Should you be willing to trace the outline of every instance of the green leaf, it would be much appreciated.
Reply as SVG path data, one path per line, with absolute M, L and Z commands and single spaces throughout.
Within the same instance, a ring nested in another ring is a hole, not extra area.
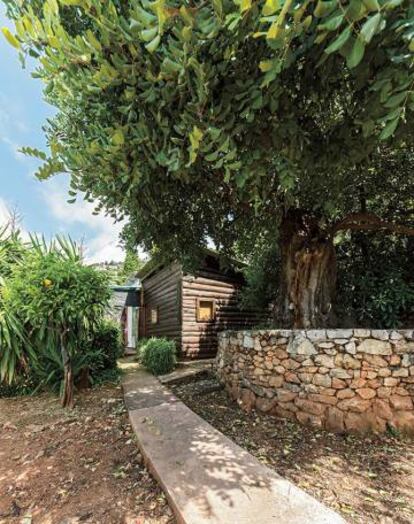
M 360 35 L 365 43 L 369 43 L 372 39 L 377 30 L 382 19 L 381 13 L 378 13 L 368 19 L 364 24 L 361 30 Z
M 347 41 L 351 35 L 352 29 L 351 31 L 351 27 L 347 26 L 341 33 L 338 38 L 337 38 L 325 49 L 325 53 L 330 54 L 335 52 L 339 50 Z
M 350 53 L 347 57 L 347 66 L 351 69 L 357 66 L 361 61 L 364 55 L 365 49 L 365 45 L 361 38 L 359 37 L 355 39 L 354 45 L 353 45 Z
M 119 146 L 123 145 L 125 141 L 123 132 L 121 129 L 117 129 L 113 135 L 112 136 L 112 143 Z
M 333 11 L 337 6 L 337 0 L 324 1 L 320 0 L 319 0 L 314 11 L 314 16 L 318 18 L 326 17 L 327 16 L 333 12 Z
M 339 28 L 342 23 L 344 19 L 344 14 L 340 14 L 331 18 L 324 23 L 319 25 L 316 29 L 320 30 L 334 31 Z
M 365 5 L 368 10 L 373 11 L 378 11 L 380 10 L 380 6 L 378 0 L 363 0 L 363 4 Z
M 280 4 L 279 0 L 266 0 L 266 2 L 263 8 L 262 13 L 264 16 L 268 16 L 272 15 L 277 12 L 280 6 Z
M 399 121 L 399 117 L 398 117 L 393 120 L 389 121 L 389 123 L 385 126 L 380 135 L 380 140 L 385 140 L 391 136 L 395 131 L 398 125 Z
M 151 42 L 145 45 L 145 48 L 151 53 L 155 52 L 158 47 L 160 43 L 161 39 L 160 35 L 157 35 Z
M 273 65 L 273 61 L 272 60 L 268 60 L 266 61 L 262 61 L 259 63 L 259 67 L 262 72 L 266 72 L 271 70 Z
M 146 42 L 150 42 L 152 40 L 157 36 L 158 32 L 158 28 L 156 25 L 155 27 L 141 31 L 140 35 L 142 40 Z
M 394 95 L 389 98 L 384 105 L 385 107 L 389 108 L 393 108 L 400 105 L 405 99 L 407 97 L 407 93 L 408 92 L 404 91 L 402 92 Z
M 252 5 L 252 0 L 241 0 L 240 5 L 240 10 L 242 13 L 250 9 Z
M 223 14 L 223 7 L 222 0 L 213 0 L 213 5 L 216 16 L 221 19 Z
M 4 27 L 1 29 L 3 34 L 9 43 L 10 44 L 14 47 L 18 49 L 21 47 L 19 40 L 13 35 L 7 27 Z
M 179 64 L 173 61 L 168 58 L 165 58 L 162 63 L 161 67 L 162 71 L 168 73 L 173 74 L 178 73 L 182 70 L 182 66 Z
M 190 140 L 190 145 L 189 150 L 190 156 L 190 160 L 189 164 L 191 165 L 195 160 L 198 152 L 203 135 L 203 131 L 198 128 L 198 127 L 194 125 L 192 131 L 189 136 Z

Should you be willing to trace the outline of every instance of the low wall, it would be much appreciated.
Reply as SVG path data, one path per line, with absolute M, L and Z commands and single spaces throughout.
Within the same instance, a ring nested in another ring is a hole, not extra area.
M 414 330 L 393 331 L 356 329 L 330 330 L 286 330 L 223 332 L 219 336 L 219 346 L 216 362 L 217 374 L 228 390 L 232 398 L 237 400 L 245 410 L 257 409 L 264 412 L 337 432 L 350 431 L 385 431 L 388 425 L 405 432 L 414 433 Z

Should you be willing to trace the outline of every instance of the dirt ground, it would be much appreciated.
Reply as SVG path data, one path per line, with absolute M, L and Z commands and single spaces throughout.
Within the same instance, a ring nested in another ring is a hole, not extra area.
M 174 520 L 163 493 L 144 467 L 125 411 L 120 386 L 105 386 L 77 395 L 77 405 L 74 410 L 62 410 L 56 397 L 48 395 L 11 399 L 0 399 L 0 524 L 66 524 L 85 523 L 114 524 L 172 524 Z
M 342 514 L 349 523 L 368 524 L 414 524 L 414 440 L 400 436 L 384 435 L 367 437 L 351 435 L 338 435 L 301 426 L 293 422 L 255 413 L 245 414 L 236 403 L 231 401 L 223 390 L 217 391 L 218 384 L 211 376 L 186 381 L 179 385 L 172 386 L 174 393 L 184 401 L 191 409 L 255 456 L 263 463 L 271 467 L 322 502 Z

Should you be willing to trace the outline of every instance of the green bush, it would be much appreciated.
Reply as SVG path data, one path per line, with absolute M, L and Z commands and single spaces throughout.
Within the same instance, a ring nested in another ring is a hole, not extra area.
M 117 360 L 122 355 L 123 347 L 121 333 L 120 329 L 116 323 L 110 320 L 105 319 L 99 323 L 93 335 L 93 339 L 91 345 L 93 350 L 98 351 L 101 355 L 100 362 L 97 362 L 97 367 L 103 370 L 115 369 L 117 366 Z M 90 365 L 92 371 L 94 369 L 93 361 Z
M 141 346 L 139 355 L 140 360 L 144 367 L 154 374 L 158 375 L 167 373 L 173 370 L 176 364 L 176 347 L 175 342 L 164 338 L 150 338 L 146 343 Z
M 16 381 L 11 384 L 0 382 L 0 398 L 24 396 L 31 394 L 35 390 L 35 386 L 32 379 L 28 377 L 24 378 L 20 377 L 18 381 Z
M 79 385 L 85 377 L 85 370 L 87 382 L 94 385 L 116 380 L 119 374 L 117 367 L 117 359 L 122 351 L 121 334 L 116 324 L 111 321 L 102 320 L 95 326 L 92 334 L 88 340 L 78 340 L 78 350 L 72 357 L 72 370 L 75 384 Z M 38 341 L 33 341 L 36 346 L 36 358 L 31 360 L 30 373 L 30 379 L 34 391 L 45 389 L 58 394 L 61 390 L 64 376 L 64 369 L 59 349 L 59 341 L 53 333 L 49 333 L 47 337 L 40 337 Z

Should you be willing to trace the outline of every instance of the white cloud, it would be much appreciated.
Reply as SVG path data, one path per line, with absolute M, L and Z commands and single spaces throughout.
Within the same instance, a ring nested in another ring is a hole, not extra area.
M 4 199 L 0 197 L 0 227 L 5 225 L 8 222 L 9 218 L 9 206 Z
M 6 144 L 11 151 L 15 159 L 21 162 L 32 163 L 31 159 L 19 151 L 20 146 L 19 145 L 8 138 L 0 135 L 0 140 Z
M 64 224 L 63 231 L 67 230 L 69 226 L 86 226 L 88 229 L 84 236 L 84 240 L 86 249 L 85 255 L 87 263 L 94 263 L 108 261 L 122 261 L 124 258 L 124 253 L 119 243 L 119 235 L 122 229 L 123 224 L 119 222 L 116 223 L 112 218 L 102 213 L 98 215 L 93 215 L 95 206 L 79 197 L 75 203 L 71 204 L 67 203 L 68 195 L 66 189 L 56 178 L 46 183 L 42 189 L 42 195 L 53 216 Z M 83 238 L 77 238 L 78 242 Z

